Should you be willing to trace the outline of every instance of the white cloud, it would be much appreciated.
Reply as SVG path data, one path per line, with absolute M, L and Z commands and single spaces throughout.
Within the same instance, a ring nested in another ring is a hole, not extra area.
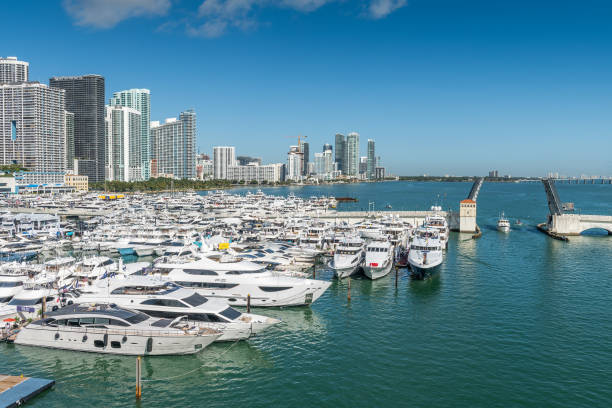
M 383 18 L 390 14 L 396 10 L 406 5 L 406 0 L 371 0 L 368 8 L 368 12 L 369 16 L 375 19 Z
M 91 26 L 99 28 L 110 28 L 122 21 L 129 18 L 143 16 L 165 15 L 169 10 L 171 5 L 170 0 L 63 0 L 63 6 L 67 13 L 74 19 L 76 24 L 82 26 Z

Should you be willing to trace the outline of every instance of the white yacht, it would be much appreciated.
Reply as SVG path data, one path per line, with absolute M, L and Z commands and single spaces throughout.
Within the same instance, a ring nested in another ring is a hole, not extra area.
M 505 217 L 503 211 L 502 213 L 498 220 L 497 225 L 497 229 L 501 232 L 502 232 L 506 233 L 510 231 L 510 221 Z
M 333 259 L 329 262 L 328 266 L 333 270 L 336 277 L 340 279 L 350 276 L 357 272 L 362 265 L 365 257 L 364 241 L 359 238 L 346 238 L 340 241 L 334 253 Z
M 3 305 L 7 303 L 17 294 L 22 291 L 24 282 L 28 279 L 28 276 L 23 274 L 10 274 L 0 273 L 0 305 Z
M 181 316 L 185 316 L 187 321 L 198 327 L 218 330 L 224 334 L 215 341 L 230 341 L 246 339 L 252 335 L 257 334 L 269 327 L 280 322 L 280 320 L 249 313 L 242 313 L 229 306 L 224 300 L 207 298 L 190 289 L 182 288 L 171 282 L 148 276 L 115 277 L 100 280 L 94 285 L 98 292 L 84 294 L 78 299 L 79 303 L 113 303 L 123 307 L 128 307 L 158 318 L 174 319 Z
M 363 267 L 364 273 L 367 277 L 374 280 L 385 276 L 389 273 L 393 265 L 394 253 L 394 247 L 388 240 L 384 239 L 385 240 L 376 240 L 372 241 L 366 246 L 365 253 L 365 262 Z
M 79 351 L 126 355 L 176 355 L 197 353 L 221 336 L 221 333 L 207 329 L 200 329 L 184 322 L 182 317 L 174 319 L 158 319 L 136 311 L 106 304 L 92 305 L 81 304 L 67 306 L 49 314 L 46 318 L 35 321 L 21 328 L 15 340 L 15 344 Z
M 435 214 L 426 217 L 424 224 L 427 227 L 436 228 L 439 232 L 439 237 L 442 249 L 446 249 L 448 245 L 449 231 L 449 227 L 446 218 L 439 214 Z M 432 206 L 432 210 L 437 210 L 441 207 Z
M 252 306 L 295 306 L 311 304 L 319 298 L 332 283 L 325 281 L 291 277 L 265 269 L 265 267 L 251 262 L 236 260 L 227 262 L 223 260 L 218 262 L 208 258 L 203 258 L 197 261 L 181 264 L 159 264 L 155 267 L 162 271 L 169 271 L 168 279 L 183 287 L 191 288 L 207 298 L 223 298 L 231 305 L 246 306 L 248 294 Z
M 45 312 L 57 309 L 61 306 L 60 296 L 56 287 L 56 277 L 44 276 L 38 276 L 34 279 L 29 279 L 23 283 L 23 289 L 19 292 L 4 306 L 0 307 L 0 321 L 6 318 L 35 319 L 39 317 L 44 303 L 45 307 Z
M 412 276 L 417 279 L 422 279 L 434 275 L 438 270 L 443 261 L 443 257 L 442 244 L 440 240 L 440 232 L 438 228 L 424 227 L 420 227 L 415 231 L 415 235 L 410 247 L 408 258 L 408 262 L 412 270 Z

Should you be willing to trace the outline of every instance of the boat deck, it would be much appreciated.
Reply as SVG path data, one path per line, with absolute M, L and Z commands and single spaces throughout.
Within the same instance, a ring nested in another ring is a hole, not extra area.
M 19 406 L 25 402 L 51 387 L 55 384 L 54 380 L 18 376 L 4 375 L 0 374 L 0 408 Z

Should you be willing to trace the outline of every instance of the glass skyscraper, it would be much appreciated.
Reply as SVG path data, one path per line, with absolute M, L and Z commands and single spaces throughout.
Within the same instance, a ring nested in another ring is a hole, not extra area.
M 375 142 L 374 140 L 368 138 L 367 151 L 367 170 L 366 174 L 368 179 L 374 179 L 376 175 L 375 173 L 376 171 Z
M 355 132 L 347 134 L 346 143 L 346 151 L 345 156 L 346 160 L 345 164 L 346 172 L 342 172 L 348 176 L 355 177 L 359 176 L 359 164 L 360 160 L 359 151 L 359 134 Z
M 345 164 L 346 154 L 346 137 L 342 134 L 339 133 L 335 135 L 335 161 L 337 164 L 337 170 L 341 171 L 343 175 L 346 174 Z
M 50 87 L 65 90 L 65 109 L 74 114 L 74 133 L 75 159 L 78 159 L 78 169 L 74 169 L 81 175 L 87 175 L 90 183 L 95 182 L 103 182 L 105 177 L 105 154 L 106 150 L 105 125 L 105 81 L 103 76 L 97 75 L 86 75 L 70 77 L 52 77 L 49 81 Z

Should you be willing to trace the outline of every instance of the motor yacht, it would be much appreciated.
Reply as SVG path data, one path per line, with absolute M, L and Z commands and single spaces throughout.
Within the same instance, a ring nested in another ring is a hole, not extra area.
M 503 211 L 499 218 L 497 223 L 497 227 L 498 231 L 506 233 L 510 232 L 510 221 L 505 217 Z
M 280 320 L 249 313 L 242 313 L 229 306 L 225 300 L 213 298 L 209 299 L 190 289 L 183 288 L 171 282 L 148 276 L 118 276 L 114 278 L 101 279 L 94 285 L 96 292 L 84 294 L 79 299 L 79 303 L 113 303 L 123 307 L 128 307 L 158 318 L 174 319 L 181 316 L 186 316 L 186 320 L 197 327 L 218 330 L 224 334 L 215 341 L 230 341 L 246 339 L 252 335 L 260 333 L 269 327 L 280 322 Z
M 371 279 L 378 279 L 387 275 L 390 271 L 393 265 L 394 253 L 394 246 L 386 239 L 372 240 L 366 247 L 365 252 L 365 260 L 363 268 L 365 276 Z
M 15 295 L 22 291 L 24 282 L 28 279 L 27 275 L 15 273 L 10 275 L 8 272 L 0 272 L 0 305 L 4 305 L 8 303 Z
M 218 298 L 225 299 L 230 305 L 245 306 L 249 295 L 251 306 L 290 306 L 309 305 L 316 301 L 332 283 L 325 281 L 291 277 L 284 274 L 268 270 L 263 266 L 251 262 L 228 258 L 217 261 L 207 258 L 203 258 L 197 261 L 181 264 L 157 264 L 156 268 L 160 271 L 166 271 L 168 279 L 183 287 L 190 288 L 208 298 Z
M 426 217 L 424 224 L 427 227 L 436 228 L 439 232 L 439 238 L 442 248 L 446 249 L 448 245 L 449 231 L 449 227 L 446 218 L 438 214 L 434 214 Z M 432 209 L 437 209 L 441 207 L 439 207 L 433 206 Z
M 49 313 L 47 317 L 33 322 L 21 328 L 15 340 L 15 344 L 79 351 L 126 355 L 170 355 L 193 354 L 202 350 L 222 335 L 220 332 L 189 325 L 182 316 L 175 319 L 154 318 L 140 312 L 106 304 L 89 305 L 83 304 L 78 305 L 74 304 Z
M 331 259 L 328 265 L 334 272 L 335 276 L 340 279 L 350 276 L 356 273 L 363 264 L 364 258 L 365 258 L 364 241 L 359 238 L 354 237 L 352 238 L 346 238 L 340 241 L 334 253 L 333 259 Z
M 420 227 L 415 231 L 415 235 L 408 255 L 408 262 L 411 268 L 413 277 L 417 279 L 423 279 L 432 276 L 438 272 L 439 268 L 443 261 L 442 244 L 440 240 L 440 233 L 439 229 L 430 227 Z

